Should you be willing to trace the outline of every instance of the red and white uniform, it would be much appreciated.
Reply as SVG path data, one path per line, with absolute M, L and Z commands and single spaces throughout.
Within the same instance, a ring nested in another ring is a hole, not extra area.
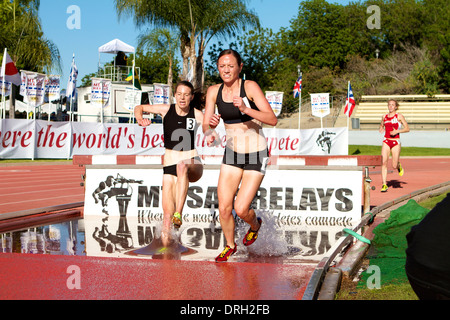
M 398 139 L 400 138 L 400 134 L 394 135 L 396 136 L 391 136 L 391 132 L 394 130 L 398 130 L 400 127 L 400 122 L 398 118 L 398 114 L 396 113 L 393 117 L 389 117 L 389 114 L 386 114 L 384 118 L 385 136 L 386 139 Z

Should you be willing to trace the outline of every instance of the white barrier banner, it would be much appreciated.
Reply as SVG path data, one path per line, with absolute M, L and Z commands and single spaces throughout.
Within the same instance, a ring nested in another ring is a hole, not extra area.
M 18 159 L 31 159 L 33 156 L 35 145 L 35 122 L 26 120 L 16 119 L 0 120 L 0 158 L 9 159 L 7 158 Z
M 282 251 L 321 260 L 320 259 L 343 234 L 343 228 L 351 228 L 361 219 L 362 179 L 362 171 L 304 170 L 269 170 L 253 202 L 257 215 L 263 217 L 265 224 L 255 249 L 261 245 L 264 253 L 276 246 Z M 120 167 L 103 169 L 87 166 L 86 177 L 85 208 L 84 212 L 88 255 L 101 256 L 124 255 L 127 248 L 113 252 L 106 252 L 99 246 L 101 235 L 110 236 L 109 240 L 115 239 L 119 245 L 135 243 L 128 250 L 140 248 L 160 235 L 160 228 L 163 220 L 162 197 L 162 169 L 133 169 Z M 218 248 L 223 249 L 223 236 L 218 219 L 218 212 L 213 208 L 218 208 L 217 183 L 219 175 L 219 170 L 208 169 L 198 182 L 190 184 L 184 209 L 181 239 L 183 245 L 192 247 L 203 259 L 205 256 L 216 257 Z M 239 241 L 244 236 L 248 226 L 237 223 Z M 143 230 L 148 228 L 147 234 L 152 236 L 147 242 L 143 241 Z
M 162 124 L 157 124 L 146 127 L 140 127 L 133 124 L 58 122 L 50 122 L 39 120 L 5 119 L 0 121 L 0 158 L 33 158 L 33 153 L 38 158 L 66 158 L 78 155 L 164 155 L 164 141 Z M 264 130 L 270 152 L 274 156 L 315 155 L 348 155 L 348 128 L 334 128 L 299 130 L 269 128 Z M 200 155 L 217 156 L 223 155 L 226 144 L 225 137 L 225 129 L 223 125 L 216 128 L 222 139 L 220 145 L 213 147 L 208 147 L 200 129 L 197 135 L 195 143 Z
M 51 158 L 62 159 L 67 157 L 71 150 L 69 141 L 71 134 L 71 125 L 67 122 L 56 122 L 36 121 L 35 124 L 36 139 L 35 158 Z

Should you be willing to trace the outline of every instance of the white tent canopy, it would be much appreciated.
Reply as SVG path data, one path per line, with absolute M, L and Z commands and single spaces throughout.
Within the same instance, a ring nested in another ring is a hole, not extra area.
M 135 53 L 135 48 L 125 43 L 118 39 L 115 39 L 99 47 L 99 53 L 103 53 L 116 54 L 121 51 L 125 53 Z

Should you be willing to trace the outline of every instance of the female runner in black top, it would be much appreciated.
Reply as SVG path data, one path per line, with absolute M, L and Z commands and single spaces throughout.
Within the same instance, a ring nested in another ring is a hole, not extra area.
M 221 167 L 218 185 L 219 212 L 221 225 L 226 239 L 227 245 L 221 254 L 216 258 L 216 262 L 224 262 L 238 250 L 235 241 L 235 223 L 232 213 L 233 208 L 238 216 L 250 225 L 250 229 L 244 238 L 243 244 L 249 247 L 257 238 L 259 229 L 261 228 L 262 220 L 256 217 L 255 211 L 250 208 L 252 202 L 263 180 L 269 159 L 267 142 L 262 130 L 261 122 L 273 126 L 277 125 L 277 119 L 263 92 L 257 83 L 253 81 L 245 81 L 239 77 L 243 66 L 240 55 L 235 50 L 225 50 L 219 55 L 218 69 L 224 84 L 218 84 L 210 87 L 207 93 L 203 129 L 209 145 L 218 140 L 214 130 L 222 118 L 225 124 L 227 143 L 223 163 Z M 216 104 L 219 112 L 218 116 L 214 114 Z
M 187 195 L 189 183 L 198 181 L 203 176 L 203 166 L 194 144 L 197 129 L 203 120 L 203 112 L 191 105 L 194 98 L 194 89 L 191 83 L 186 81 L 182 81 L 177 84 L 175 91 L 176 104 L 170 105 L 140 105 L 135 108 L 135 116 L 140 126 L 147 126 L 151 124 L 151 120 L 143 118 L 143 113 L 151 113 L 160 115 L 163 119 L 165 152 L 164 161 L 163 189 L 162 200 L 164 216 L 162 235 L 162 240 L 165 247 L 170 243 L 170 234 L 171 222 L 177 228 L 181 227 L 183 209 Z

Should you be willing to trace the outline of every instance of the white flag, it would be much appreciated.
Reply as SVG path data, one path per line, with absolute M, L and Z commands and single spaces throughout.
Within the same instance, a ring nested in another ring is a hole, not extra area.
M 77 67 L 75 63 L 75 55 L 73 55 L 73 59 L 70 73 L 67 87 L 66 91 L 66 95 L 69 99 L 73 97 L 75 97 L 76 93 L 78 71 Z

